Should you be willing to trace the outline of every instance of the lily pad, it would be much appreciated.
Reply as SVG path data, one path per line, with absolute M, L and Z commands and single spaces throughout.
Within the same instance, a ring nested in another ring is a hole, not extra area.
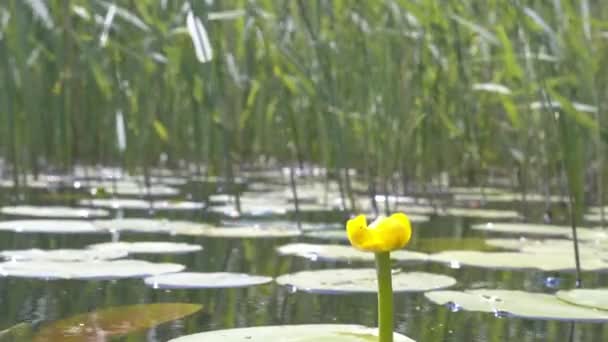
M 488 194 L 471 193 L 467 194 L 454 194 L 454 200 L 458 201 L 503 202 L 510 202 L 523 201 L 523 195 L 519 193 L 494 193 Z M 567 201 L 567 198 L 560 196 L 553 195 L 548 197 L 544 195 L 540 194 L 533 194 L 526 194 L 525 200 L 528 202 L 543 202 L 548 201 L 552 203 L 556 203 L 563 202 Z
M 200 210 L 204 207 L 204 203 L 187 201 L 166 201 L 162 200 L 152 201 L 147 201 L 139 199 L 127 199 L 115 198 L 113 199 L 91 199 L 79 201 L 79 205 L 84 206 L 97 207 L 115 209 L 140 210 L 146 210 L 150 209 L 164 211 Z
M 108 194 L 111 194 L 127 196 L 156 196 L 160 197 L 165 196 L 175 196 L 179 194 L 179 190 L 175 188 L 164 185 L 153 185 L 149 187 L 145 187 L 145 186 L 136 182 L 128 181 L 118 181 L 114 182 L 102 181 L 94 181 L 87 184 L 90 189 L 92 194 L 96 194 L 97 192 L 102 191 Z
M 0 258 L 4 258 L 13 261 L 29 261 L 33 260 L 40 261 L 84 261 L 107 260 L 117 259 L 126 257 L 128 253 L 121 251 L 100 250 L 98 251 L 93 250 L 63 249 L 50 250 L 31 249 L 27 250 L 9 250 L 0 252 Z
M 330 269 L 311 271 L 304 271 L 280 276 L 275 280 L 279 285 L 292 287 L 299 291 L 323 294 L 377 293 L 376 269 L 369 269 Z M 450 287 L 456 283 L 455 279 L 448 276 L 436 274 L 420 272 L 409 272 L 393 271 L 393 290 L 396 292 L 421 292 Z
M 313 230 L 305 232 L 304 235 L 305 237 L 323 240 L 334 241 L 339 241 L 348 242 L 348 238 L 345 229 L 331 229 L 329 230 Z
M 287 204 L 283 205 L 278 205 L 269 203 L 267 204 L 261 203 L 259 204 L 253 204 L 241 205 L 241 210 L 242 211 L 238 212 L 235 205 L 231 205 L 211 206 L 207 208 L 208 211 L 230 217 L 251 216 L 275 216 L 285 215 L 289 209 Z
M 76 220 L 14 220 L 10 221 L 4 221 L 0 222 L 0 230 L 14 231 L 20 233 L 38 233 L 61 234 L 71 234 L 94 233 L 106 233 L 108 232 L 88 221 Z
M 272 282 L 273 278 L 264 276 L 250 275 L 249 274 L 220 272 L 216 273 L 205 273 L 183 272 L 181 273 L 173 273 L 149 277 L 144 280 L 145 284 L 156 289 L 178 289 L 201 288 L 234 288 L 247 287 L 265 284 Z
M 425 293 L 426 298 L 439 305 L 449 304 L 451 308 L 457 310 L 490 312 L 499 315 L 509 316 L 532 319 L 568 321 L 601 322 L 608 321 L 608 311 L 601 311 L 570 304 L 559 299 L 554 295 L 548 294 L 509 290 L 475 289 L 477 290 L 455 291 L 434 291 Z
M 19 206 L 9 206 L 0 208 L 0 213 L 5 215 L 22 216 L 36 217 L 59 218 L 87 218 L 104 217 L 109 215 L 108 211 L 101 209 L 95 209 L 77 208 L 58 206 L 39 206 L 21 205 Z
M 94 225 L 100 229 L 113 232 L 126 232 L 149 233 L 170 233 L 172 228 L 168 223 L 168 220 L 160 219 L 129 218 L 128 218 L 121 219 L 101 220 L 93 221 Z
M 116 252 L 125 252 L 129 254 L 182 254 L 200 251 L 203 248 L 199 245 L 196 245 L 184 243 L 168 242 L 155 242 L 148 241 L 144 242 L 112 242 L 89 245 L 88 248 L 99 251 Z
M 42 279 L 48 280 L 61 279 L 104 280 L 108 280 L 126 278 L 141 278 L 159 274 L 179 272 L 186 268 L 182 265 L 169 263 L 153 263 L 145 261 L 135 260 L 117 260 L 112 261 L 72 262 L 37 261 L 9 262 L 0 263 L 0 276 Z
M 33 331 L 33 325 L 30 323 L 23 322 L 12 326 L 4 330 L 0 331 L 0 342 L 8 342 L 29 341 L 32 339 Z
M 375 258 L 373 253 L 368 253 L 360 251 L 350 246 L 342 245 L 325 245 L 302 243 L 294 243 L 278 247 L 277 250 L 280 255 L 290 255 L 297 256 L 316 261 L 335 261 L 350 262 L 354 261 L 369 262 L 374 262 Z M 427 260 L 428 254 L 403 250 L 391 252 L 391 260 L 402 262 L 423 262 Z
M 271 227 L 260 227 L 256 226 L 250 227 L 218 227 L 204 226 L 198 227 L 194 226 L 189 228 L 185 226 L 180 227 L 176 226 L 172 231 L 173 234 L 180 235 L 184 235 L 229 238 L 285 238 L 298 237 L 301 233 L 299 230 L 291 228 Z
M 571 271 L 576 269 L 575 261 L 570 253 L 557 254 L 547 253 L 541 254 L 517 252 L 491 252 L 469 251 L 447 251 L 429 255 L 429 261 L 441 262 L 449 265 L 453 268 L 459 268 L 463 265 L 491 269 L 505 269 L 512 270 L 535 269 L 545 271 Z M 608 270 L 608 263 L 599 257 L 589 256 L 581 253 L 581 269 L 588 271 Z
M 561 290 L 556 293 L 557 297 L 562 300 L 572 304 L 602 310 L 608 310 L 608 289 L 602 288 L 604 289 L 583 289 Z M 605 315 L 608 315 L 608 311 L 606 311 Z
M 171 342 L 236 342 L 245 341 L 254 342 L 258 341 L 263 342 L 271 341 L 292 342 L 315 342 L 319 341 L 336 342 L 369 342 L 378 340 L 378 329 L 355 325 L 313 324 L 315 325 L 299 325 L 267 326 L 211 331 L 181 337 L 168 341 Z M 415 341 L 399 333 L 394 333 L 394 342 L 413 342 Z
M 431 238 L 417 238 L 410 248 L 426 252 L 437 252 L 449 250 L 474 250 L 478 251 L 495 250 L 493 246 L 486 244 L 486 240 L 482 238 L 477 238 L 473 237 L 463 238 L 437 237 Z
M 522 217 L 518 212 L 511 210 L 482 209 L 472 208 L 447 208 L 444 213 L 446 215 L 453 216 L 474 218 L 493 219 L 518 219 Z
M 196 304 L 174 303 L 155 303 L 113 307 L 76 315 L 65 319 L 50 323 L 42 328 L 34 337 L 33 342 L 57 341 L 70 342 L 93 341 L 106 341 L 112 338 L 151 328 L 163 323 L 173 321 L 200 311 L 203 306 Z
M 485 231 L 495 233 L 500 233 L 525 236 L 554 237 L 570 238 L 572 234 L 571 228 L 566 226 L 549 225 L 545 224 L 519 223 L 488 223 L 473 225 L 472 229 Z M 579 239 L 586 240 L 604 239 L 608 237 L 608 234 L 602 230 L 596 230 L 578 226 L 577 231 Z

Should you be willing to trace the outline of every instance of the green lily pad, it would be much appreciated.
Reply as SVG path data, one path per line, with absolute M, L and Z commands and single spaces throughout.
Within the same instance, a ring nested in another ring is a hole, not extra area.
M 570 290 L 561 290 L 556 293 L 557 297 L 562 300 L 572 304 L 602 310 L 608 310 L 608 293 L 608 289 L 574 289 Z M 604 312 L 608 316 L 608 311 Z
M 156 303 L 113 307 L 76 315 L 71 317 L 47 324 L 35 336 L 33 342 L 57 341 L 68 342 L 95 341 L 106 341 L 112 338 L 151 328 L 166 322 L 177 320 L 201 310 L 202 306 L 197 304 L 173 303 Z
M 360 251 L 350 246 L 342 245 L 326 245 L 302 243 L 294 243 L 278 247 L 277 250 L 280 255 L 291 255 L 301 257 L 315 261 L 333 261 L 350 262 L 354 261 L 367 262 L 375 262 L 374 254 Z M 402 262 L 423 262 L 427 260 L 428 254 L 403 250 L 390 252 L 391 260 Z
M 571 227 L 563 226 L 541 224 L 523 223 L 487 223 L 485 224 L 477 224 L 472 226 L 472 229 L 485 231 L 495 233 L 500 233 L 525 236 L 554 237 L 570 238 L 572 234 Z M 608 238 L 608 234 L 602 230 L 582 227 L 578 227 L 577 232 L 579 239 L 586 240 L 591 240 L 604 239 Z
M 11 221 L 4 221 L 0 222 L 0 231 L 13 231 L 19 233 L 37 233 L 60 234 L 72 234 L 95 233 L 107 233 L 107 231 L 99 227 L 88 221 L 78 220 L 13 220 Z
M 91 194 L 96 194 L 101 191 L 105 193 L 126 196 L 156 196 L 160 197 L 165 196 L 175 196 L 179 194 L 179 190 L 170 186 L 162 185 L 152 185 L 149 187 L 139 183 L 131 181 L 120 180 L 115 182 L 107 181 L 91 181 L 87 183 L 82 182 L 82 186 L 86 184 L 91 190 Z
M 511 210 L 482 209 L 472 208 L 446 208 L 444 212 L 445 215 L 461 217 L 475 218 L 490 219 L 518 219 L 522 217 L 518 212 Z
M 130 254 L 182 254 L 196 252 L 202 250 L 202 246 L 193 244 L 170 242 L 166 242 L 146 241 L 144 242 L 112 242 L 88 245 L 88 248 L 96 251 L 119 252 L 124 252 Z
M 507 191 L 499 188 L 489 187 L 450 187 L 448 190 L 449 193 L 456 194 L 499 194 L 504 193 Z
M 0 252 L 0 258 L 4 258 L 13 261 L 28 261 L 32 260 L 41 261 L 85 261 L 106 260 L 117 259 L 126 257 L 128 253 L 123 251 L 109 250 L 94 250 L 62 249 L 50 250 L 30 249 L 28 250 L 9 250 Z
M 348 237 L 345 229 L 330 229 L 328 230 L 315 230 L 307 231 L 304 235 L 305 237 L 323 240 L 334 241 L 338 241 L 349 242 Z
M 300 325 L 266 326 L 212 331 L 176 338 L 168 342 L 233 342 L 246 341 L 253 342 L 258 341 L 265 342 L 270 341 L 293 342 L 315 342 L 319 341 L 330 342 L 370 342 L 378 340 L 378 335 L 377 328 L 372 328 L 356 325 L 313 324 L 315 325 Z M 413 342 L 415 341 L 399 333 L 394 333 L 394 342 Z
M 61 279 L 102 280 L 108 280 L 126 278 L 141 278 L 159 274 L 179 272 L 183 270 L 185 266 L 177 264 L 167 263 L 153 263 L 145 261 L 135 260 L 117 260 L 113 261 L 93 261 L 71 262 L 37 261 L 9 262 L 0 263 L 0 277 L 12 277 L 42 279 L 48 280 Z
M 454 268 L 459 268 L 463 265 L 468 266 L 492 269 L 518 270 L 535 269 L 545 271 L 571 271 L 576 269 L 574 258 L 570 253 L 554 254 L 556 253 L 544 253 L 538 254 L 534 253 L 512 252 L 491 252 L 469 251 L 446 251 L 430 255 L 428 260 L 447 264 Z M 600 257 L 581 254 L 581 269 L 588 271 L 608 270 L 608 263 Z
M 285 238 L 298 237 L 301 233 L 299 230 L 291 228 L 271 227 L 260 227 L 256 226 L 248 227 L 219 227 L 203 226 L 199 227 L 195 226 L 191 227 L 181 226 L 183 227 L 175 227 L 172 231 L 173 234 L 180 235 L 201 236 L 221 238 Z
M 523 195 L 519 193 L 493 193 L 487 194 L 473 193 L 463 194 L 454 194 L 454 200 L 459 201 L 474 201 L 497 202 L 515 202 L 524 200 Z M 528 202 L 544 202 L 548 200 L 549 202 L 554 203 L 566 202 L 567 198 L 560 196 L 553 195 L 548 197 L 548 199 L 545 195 L 539 194 L 526 194 L 525 200 Z
M 149 277 L 144 280 L 145 284 L 156 289 L 178 289 L 201 288 L 234 288 L 247 287 L 265 284 L 272 282 L 273 278 L 264 276 L 250 275 L 249 274 L 221 272 L 211 273 L 180 272 Z
M 608 322 L 608 311 L 601 311 L 570 304 L 559 299 L 554 295 L 548 294 L 509 290 L 475 289 L 477 290 L 455 291 L 434 291 L 425 293 L 426 298 L 439 305 L 449 305 L 454 310 L 490 312 L 502 316 L 509 316 L 532 319 L 568 321 L 599 322 Z
M 304 271 L 291 274 L 280 275 L 275 281 L 280 285 L 285 286 L 289 286 L 297 290 L 310 293 L 327 294 L 377 293 L 377 286 L 376 269 L 330 269 L 310 271 Z M 420 272 L 408 272 L 394 271 L 392 279 L 393 283 L 393 290 L 396 292 L 422 292 L 449 287 L 457 283 L 455 279 L 448 276 L 436 274 Z
M 0 331 L 0 342 L 8 342 L 29 341 L 32 339 L 33 333 L 33 328 L 31 323 L 22 322 L 8 328 L 4 330 Z
M 93 221 L 94 225 L 100 229 L 112 232 L 125 232 L 148 233 L 170 233 L 172 228 L 169 224 L 169 220 L 159 219 L 129 218 L 121 218 L 123 219 L 100 220 Z
M 417 238 L 411 245 L 412 249 L 428 252 L 437 252 L 449 250 L 467 250 L 486 251 L 495 250 L 496 248 L 486 243 L 486 240 L 482 238 L 459 238 L 437 237 L 431 238 Z
M 109 215 L 108 211 L 101 209 L 95 209 L 77 208 L 58 206 L 41 206 L 21 205 L 19 206 L 8 206 L 0 208 L 0 213 L 5 215 L 52 218 L 87 218 L 104 217 Z
M 161 211 L 178 211 L 199 210 L 204 207 L 204 203 L 187 201 L 168 201 L 164 200 L 148 201 L 137 199 L 123 199 L 119 198 L 109 199 L 98 198 L 94 199 L 80 200 L 79 205 L 84 206 L 97 207 L 113 209 L 142 210 L 146 210 L 151 209 Z

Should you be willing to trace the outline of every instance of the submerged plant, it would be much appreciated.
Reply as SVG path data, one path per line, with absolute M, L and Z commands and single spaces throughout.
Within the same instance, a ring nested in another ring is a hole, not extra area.
M 409 242 L 411 235 L 411 227 L 409 219 L 404 213 L 396 213 L 388 217 L 379 217 L 368 226 L 365 215 L 360 215 L 352 219 L 347 222 L 347 232 L 349 240 L 352 246 L 360 250 L 375 253 L 376 267 L 378 286 L 378 310 L 379 342 L 393 342 L 393 302 L 392 279 L 390 257 L 390 251 L 397 250 L 402 248 Z

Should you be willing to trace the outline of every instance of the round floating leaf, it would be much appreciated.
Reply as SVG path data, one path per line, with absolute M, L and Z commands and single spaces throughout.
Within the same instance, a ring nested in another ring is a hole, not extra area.
M 74 220 L 13 220 L 11 221 L 4 221 L 0 222 L 0 230 L 5 230 L 14 231 L 20 233 L 39 233 L 62 234 L 102 233 L 107 233 L 107 231 L 99 227 L 88 221 Z
M 88 248 L 99 251 L 118 252 L 125 252 L 129 254 L 181 254 L 195 252 L 202 250 L 202 246 L 193 244 L 170 242 L 153 242 L 147 241 L 145 242 L 112 242 L 89 245 Z
M 8 262 L 0 263 L 0 276 L 43 279 L 47 280 L 58 279 L 80 279 L 84 280 L 88 279 L 107 280 L 125 278 L 138 278 L 167 273 L 181 272 L 185 267 L 183 265 L 167 263 L 154 263 L 137 260 L 117 260 L 114 261 L 72 262 L 34 261 L 14 262 Z
M 479 224 L 471 226 L 473 229 L 496 233 L 500 233 L 527 236 L 554 237 L 571 237 L 571 227 L 551 225 L 542 224 L 520 223 L 488 223 L 486 224 Z M 601 230 L 596 230 L 582 227 L 578 227 L 577 230 L 578 237 L 583 240 L 589 240 L 604 239 L 608 237 L 607 233 Z
M 112 182 L 104 181 L 100 182 L 96 181 L 92 181 L 86 184 L 91 189 L 91 193 L 95 194 L 100 191 L 102 191 L 108 194 L 113 194 L 127 196 L 175 196 L 179 194 L 179 190 L 175 188 L 163 185 L 154 185 L 147 187 L 136 182 L 126 181 L 120 181 Z
M 569 303 L 581 306 L 588 307 L 596 309 L 604 310 L 608 310 L 608 293 L 608 289 L 573 289 L 571 290 L 562 290 L 557 292 L 556 295 L 558 298 Z M 604 312 L 608 316 L 608 311 Z
M 473 218 L 494 219 L 516 219 L 521 218 L 521 215 L 515 211 L 509 210 L 482 209 L 469 208 L 446 208 L 444 215 Z
M 173 227 L 168 224 L 169 220 L 157 219 L 127 218 L 122 219 L 102 220 L 97 220 L 93 222 L 100 229 L 110 231 L 148 233 L 170 233 Z
M 378 329 L 355 325 L 344 325 L 316 324 L 314 325 L 300 325 L 266 326 L 213 331 L 180 337 L 169 341 L 170 342 L 239 342 L 243 341 L 254 342 L 258 341 L 263 342 L 273 341 L 290 342 L 316 342 L 320 341 L 329 342 L 366 342 L 377 341 L 378 337 Z M 394 342 L 413 342 L 415 341 L 399 333 L 394 333 Z
M 51 323 L 43 327 L 34 337 L 33 342 L 58 341 L 69 342 L 92 341 L 106 341 L 113 337 L 129 334 L 133 332 L 149 329 L 163 323 L 179 319 L 201 310 L 202 306 L 197 304 L 173 303 L 156 303 L 113 307 L 77 315 Z
M 514 193 L 494 193 L 488 194 L 470 193 L 468 194 L 458 194 L 454 195 L 454 200 L 459 201 L 499 202 L 510 202 L 523 201 L 524 199 L 522 194 Z M 543 202 L 548 201 L 553 203 L 566 202 L 567 198 L 560 196 L 551 196 L 547 197 L 543 195 L 539 194 L 526 194 L 525 198 L 526 202 Z
M 487 243 L 483 238 L 451 238 L 436 237 L 432 238 L 417 238 L 410 248 L 426 252 L 437 252 L 449 250 L 475 250 L 480 251 L 493 250 L 497 249 Z
M 279 285 L 290 286 L 298 290 L 311 293 L 328 294 L 373 293 L 377 292 L 376 269 L 324 269 L 326 270 L 304 271 L 280 276 L 275 280 Z M 396 292 L 419 292 L 450 287 L 456 283 L 455 279 L 449 276 L 420 272 L 407 272 L 393 271 L 393 290 Z
M 271 216 L 275 215 L 279 216 L 287 213 L 289 209 L 286 204 L 284 205 L 278 205 L 269 203 L 267 204 L 253 204 L 241 205 L 241 213 L 238 212 L 235 205 L 231 205 L 213 206 L 207 208 L 207 210 L 215 213 L 230 217 L 251 216 Z
M 332 229 L 330 230 L 314 230 L 304 233 L 305 237 L 324 240 L 333 241 L 339 241 L 348 242 L 348 237 L 345 230 L 341 229 L 337 230 Z
M 276 227 L 264 227 L 264 228 L 255 226 L 251 227 L 213 227 L 209 226 L 205 227 L 193 227 L 189 228 L 184 226 L 185 227 L 177 227 L 171 231 L 172 233 L 180 235 L 205 236 L 210 237 L 233 238 L 285 238 L 296 237 L 302 234 L 297 229 Z
M 457 291 L 435 291 L 424 293 L 427 298 L 437 304 L 444 305 L 449 304 L 452 309 L 458 310 L 490 312 L 497 314 L 524 318 L 546 320 L 575 321 L 600 322 L 608 321 L 608 312 L 596 310 L 570 304 L 559 299 L 555 295 L 539 293 L 533 293 L 521 291 L 477 289 L 463 292 Z
M 570 253 L 560 254 L 553 254 L 547 253 L 543 254 L 516 252 L 491 252 L 469 251 L 447 251 L 429 255 L 429 261 L 434 261 L 448 264 L 454 268 L 458 268 L 462 265 L 484 268 L 495 269 L 508 269 L 512 270 L 523 269 L 536 269 L 546 271 L 571 271 L 576 269 L 575 261 Z M 589 256 L 585 254 L 581 254 L 581 269 L 589 271 L 595 271 L 608 269 L 608 262 L 604 261 L 599 257 Z
M 374 262 L 374 254 L 360 251 L 350 246 L 342 245 L 325 245 L 301 243 L 294 243 L 281 246 L 277 248 L 278 253 L 282 255 L 292 255 L 301 257 L 316 261 L 341 261 L 348 262 L 353 261 L 370 262 Z M 405 262 L 423 262 L 427 260 L 428 254 L 403 250 L 391 252 L 391 259 L 396 261 Z
M 498 188 L 490 187 L 452 187 L 448 189 L 448 192 L 454 194 L 498 194 L 505 193 L 506 191 L 502 189 Z
M 127 256 L 127 252 L 115 250 L 90 250 L 64 249 L 50 250 L 31 249 L 27 250 L 10 250 L 0 252 L 0 258 L 4 258 L 13 261 L 27 261 L 31 260 L 42 261 L 84 261 L 107 260 L 123 258 Z
M 77 208 L 58 206 L 37 206 L 23 205 L 21 206 L 9 206 L 0 208 L 0 213 L 7 215 L 22 216 L 37 217 L 60 218 L 85 218 L 104 217 L 109 215 L 108 211 L 101 209 L 95 209 Z
M 113 199 L 91 199 L 79 201 L 79 205 L 86 206 L 107 208 L 114 209 L 141 210 L 177 211 L 188 210 L 199 210 L 203 208 L 204 204 L 200 202 L 182 201 L 166 201 L 162 200 L 152 201 L 148 201 L 137 199 L 125 199 L 115 198 Z
M 269 277 L 237 273 L 228 273 L 224 272 L 212 273 L 205 273 L 183 272 L 179 273 L 166 274 L 152 277 L 145 278 L 145 284 L 157 289 L 178 289 L 201 288 L 234 288 L 247 287 L 265 284 L 272 282 L 273 278 Z

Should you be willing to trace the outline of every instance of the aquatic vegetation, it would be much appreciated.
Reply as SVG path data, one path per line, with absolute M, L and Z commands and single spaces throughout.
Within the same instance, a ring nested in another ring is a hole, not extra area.
M 114 261 L 77 261 L 64 262 L 50 261 L 34 261 L 4 262 L 0 263 L 0 277 L 7 277 L 28 278 L 48 280 L 65 280 L 69 279 L 86 280 L 110 280 L 128 278 L 141 278 L 159 274 L 179 272 L 183 270 L 186 266 L 170 263 L 153 263 L 145 261 L 135 260 L 116 260 Z
M 379 292 L 376 270 L 372 268 L 360 268 L 356 269 L 346 268 L 339 268 L 337 269 L 327 269 L 311 271 L 302 271 L 290 274 L 285 274 L 276 278 L 276 282 L 280 285 L 288 287 L 302 292 L 333 295 L 360 293 L 367 293 L 374 294 Z M 393 291 L 401 293 L 414 292 L 422 292 L 450 287 L 458 283 L 454 278 L 445 275 L 422 272 L 406 272 L 402 270 L 391 270 L 392 280 L 391 293 Z
M 328 261 L 351 262 L 373 262 L 375 259 L 373 254 L 364 252 L 356 249 L 350 246 L 322 244 L 293 243 L 277 247 L 277 252 L 281 255 L 293 255 L 309 259 L 313 261 Z M 402 263 L 421 262 L 427 261 L 428 255 L 424 253 L 401 250 L 390 253 L 391 260 Z
M 589 322 L 608 322 L 608 311 L 598 310 L 577 305 L 561 300 L 559 296 L 551 294 L 537 293 L 514 290 L 472 289 L 463 291 L 434 291 L 425 293 L 425 297 L 438 305 L 449 305 L 455 311 L 479 311 L 492 313 L 500 317 L 514 317 L 543 320 L 555 320 Z
M 369 342 L 378 340 L 377 329 L 370 328 L 357 325 L 310 324 L 311 325 L 305 325 L 266 326 L 225 330 L 219 330 L 180 337 L 169 341 L 170 342 L 238 342 L 246 341 L 261 342 L 267 341 L 300 342 L 329 341 L 334 342 Z M 416 342 L 402 334 L 394 333 L 393 337 L 395 342 Z
M 19 233 L 34 233 L 57 234 L 68 234 L 91 233 L 107 233 L 107 231 L 95 225 L 89 221 L 75 220 L 20 220 L 0 221 L 0 231 L 13 231 Z
M 152 328 L 163 323 L 173 321 L 194 314 L 202 309 L 202 305 L 181 303 L 155 303 L 153 304 L 143 304 L 105 308 L 77 315 L 47 324 L 33 337 L 32 342 L 59 341 L 72 342 L 105 340 Z
M 198 273 L 196 272 L 180 272 L 160 275 L 149 277 L 144 279 L 145 284 L 156 289 L 195 289 L 230 288 L 235 288 L 248 287 L 267 284 L 273 281 L 272 277 L 253 275 L 241 273 L 219 272 Z
M 0 257 L 12 261 L 30 261 L 34 260 L 39 261 L 65 261 L 69 262 L 78 261 L 86 261 L 107 260 L 118 259 L 127 257 L 128 253 L 126 251 L 116 250 L 101 250 L 79 249 L 54 249 L 50 250 L 32 249 L 26 250 L 8 250 L 0 251 Z
M 6 206 L 0 208 L 0 213 L 6 215 L 30 217 L 55 218 L 78 218 L 82 219 L 87 218 L 97 218 L 109 216 L 109 212 L 102 209 L 94 209 L 78 208 L 59 206 L 43 206 L 22 205 L 18 206 Z
M 105 251 L 112 252 L 110 251 L 124 252 L 131 254 L 181 254 L 197 252 L 202 250 L 202 246 L 198 245 L 183 243 L 155 241 L 146 241 L 144 242 L 109 242 L 89 245 L 87 248 L 97 251 Z
M 365 215 L 360 215 L 352 219 L 347 222 L 347 232 L 349 240 L 354 247 L 362 251 L 378 253 L 383 253 L 393 251 L 402 248 L 409 242 L 411 235 L 411 227 L 409 219 L 405 214 L 399 213 L 386 217 L 379 217 L 368 227 Z

